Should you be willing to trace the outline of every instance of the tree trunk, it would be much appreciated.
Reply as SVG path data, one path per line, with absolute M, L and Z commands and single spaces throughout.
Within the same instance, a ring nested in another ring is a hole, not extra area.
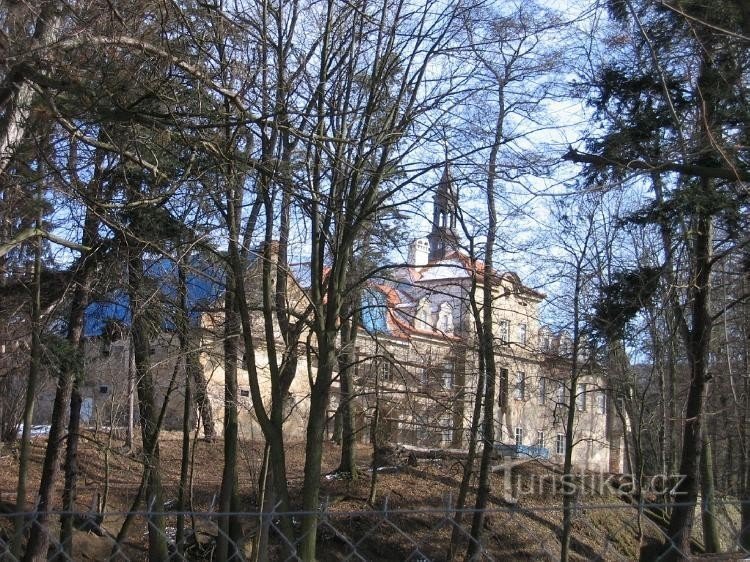
M 693 283 L 693 297 L 691 307 L 692 324 L 685 341 L 691 377 L 686 405 L 682 452 L 679 473 L 683 478 L 676 488 L 676 503 L 673 508 L 668 531 L 669 542 L 665 559 L 670 560 L 686 559 L 690 554 L 690 543 L 698 492 L 698 482 L 701 448 L 703 417 L 703 408 L 706 380 L 708 354 L 712 322 L 710 310 L 710 280 L 712 237 L 712 221 L 709 215 L 703 213 L 696 216 Z M 708 180 L 703 180 L 704 188 L 708 192 Z
M 449 549 L 448 560 L 453 560 L 458 552 L 459 544 L 464 533 L 462 526 L 463 522 L 464 510 L 474 468 L 478 439 L 478 434 L 481 418 L 483 393 L 485 385 L 485 371 L 483 357 L 480 353 L 479 362 L 479 371 L 477 379 L 477 384 L 474 395 L 474 404 L 471 422 L 467 457 L 463 465 L 462 476 L 456 502 L 453 527 Z M 476 290 L 476 283 L 472 283 L 472 291 Z
M 72 559 L 73 521 L 73 515 L 76 505 L 78 465 L 78 449 L 80 430 L 80 414 L 82 399 L 79 389 L 78 379 L 74 379 L 71 394 L 67 444 L 64 465 L 65 480 L 62 497 L 63 509 L 63 514 L 61 515 L 60 542 L 65 559 Z
M 568 396 L 567 412 L 565 430 L 565 454 L 563 470 L 563 478 L 570 478 L 572 475 L 572 457 L 574 446 L 574 429 L 577 385 L 578 377 L 576 362 L 574 358 L 574 365 L 572 369 L 572 374 L 569 380 L 570 386 Z M 574 490 L 566 488 L 563 491 L 563 515 L 561 541 L 561 549 L 560 562 L 568 562 L 570 555 L 570 546 L 572 531 L 572 521 L 573 511 L 576 499 Z M 577 352 L 574 344 L 574 354 Z
M 188 508 L 189 496 L 188 480 L 191 454 L 191 414 L 193 410 L 192 397 L 191 372 L 188 357 L 191 353 L 189 318 L 185 269 L 181 258 L 178 264 L 178 282 L 179 304 L 177 323 L 180 351 L 185 367 L 185 385 L 183 405 L 181 467 L 178 488 L 176 533 L 175 540 L 177 551 L 180 556 L 184 555 L 185 523 L 185 512 Z
M 332 378 L 333 367 L 336 361 L 335 348 L 336 332 L 329 332 L 325 341 L 320 344 L 319 366 L 317 378 L 311 391 L 310 408 L 306 437 L 305 474 L 303 484 L 303 511 L 307 512 L 303 517 L 302 522 L 300 547 L 299 552 L 303 561 L 316 561 L 317 528 L 318 523 L 319 497 L 324 431 L 330 385 Z
M 738 454 L 740 471 L 737 477 L 739 489 L 739 498 L 741 502 L 741 528 L 739 540 L 741 548 L 750 551 L 750 465 L 747 429 L 748 429 L 748 416 L 750 412 L 750 381 L 743 375 L 742 396 L 740 403 L 735 406 L 739 420 L 738 425 L 738 432 L 741 438 L 742 447 Z M 745 343 L 742 353 L 742 373 L 750 373 L 750 315 L 747 308 L 743 308 L 742 334 Z M 746 271 L 742 279 L 742 289 L 741 294 L 747 294 L 747 290 L 750 286 L 750 271 Z M 750 264 L 750 255 L 746 255 L 747 264 Z
M 128 346 L 127 398 L 127 413 L 125 446 L 128 451 L 132 451 L 134 446 L 135 409 L 135 380 L 134 361 L 132 339 Z
M 584 279 L 583 262 L 586 256 L 591 230 L 589 229 L 583 247 L 575 265 L 575 283 L 574 287 L 572 319 L 573 323 L 573 337 L 572 354 L 570 367 L 569 388 L 565 430 L 565 454 L 563 470 L 563 479 L 570 481 L 572 477 L 574 442 L 575 434 L 574 430 L 578 384 L 580 374 L 579 357 L 581 350 L 581 324 L 582 320 L 581 303 Z M 572 533 L 572 524 L 573 512 L 577 498 L 577 486 L 573 484 L 572 489 L 563 487 L 563 515 L 561 541 L 561 562 L 568 562 L 570 555 L 570 545 Z
M 344 314 L 341 330 L 341 351 L 339 357 L 339 372 L 340 390 L 339 415 L 341 419 L 342 434 L 341 449 L 341 457 L 338 472 L 351 474 L 351 480 L 356 480 L 357 476 L 356 455 L 356 434 L 355 434 L 353 405 L 354 391 L 352 376 L 352 372 L 356 358 L 355 354 L 358 325 L 357 315 L 351 310 L 352 318 L 347 318 L 348 314 Z M 359 306 L 358 302 L 354 304 L 352 308 Z
M 375 407 L 370 429 L 370 439 L 372 450 L 371 476 L 367 502 L 371 507 L 375 506 L 377 490 L 378 471 L 377 454 L 378 447 L 380 443 L 380 404 L 379 381 L 379 376 L 376 370 L 375 383 Z
M 29 377 L 27 383 L 24 411 L 19 466 L 19 472 L 16 491 L 16 513 L 19 514 L 16 519 L 11 551 L 15 559 L 20 559 L 21 545 L 25 529 L 25 519 L 22 515 L 26 510 L 26 496 L 31 446 L 30 440 L 34 406 L 41 366 L 42 355 L 41 332 L 41 278 L 42 256 L 42 237 L 37 237 L 35 245 L 33 277 L 30 307 L 31 329 L 31 339 Z M 37 228 L 41 228 L 41 215 L 37 219 Z
M 711 439 L 706 427 L 704 431 L 703 445 L 701 455 L 701 472 L 702 520 L 704 543 L 704 548 L 707 553 L 716 553 L 721 552 L 721 543 L 718 529 L 717 512 L 717 507 L 714 501 L 715 492 L 714 485 L 714 472 Z
M 128 265 L 129 294 L 132 318 L 132 343 L 133 347 L 143 451 L 146 508 L 148 512 L 149 556 L 151 560 L 165 560 L 168 556 L 163 509 L 164 505 L 162 492 L 159 444 L 159 417 L 155 402 L 155 391 L 150 362 L 150 339 L 151 327 L 145 313 L 147 305 L 143 296 L 143 265 L 139 246 L 131 250 Z
M 31 84 L 24 79 L 24 70 L 13 69 L 9 74 L 8 83 L 2 84 L 3 89 L 7 88 L 13 92 L 8 107 L 0 124 L 0 174 L 5 171 L 25 135 L 27 123 L 30 116 L 35 92 Z M 54 1 L 47 1 L 42 5 L 39 15 L 36 20 L 31 43 L 28 47 L 28 52 L 32 52 L 42 45 L 46 45 L 52 42 L 58 34 L 62 19 L 58 3 Z M 23 24 L 19 24 L 18 28 L 24 28 Z
M 479 352 L 483 358 L 485 384 L 484 401 L 484 415 L 482 432 L 483 446 L 477 495 L 471 531 L 471 539 L 467 552 L 467 558 L 473 558 L 481 553 L 481 537 L 485 515 L 484 511 L 488 503 L 490 491 L 490 466 L 495 444 L 495 393 L 497 376 L 494 347 L 494 329 L 493 322 L 494 272 L 493 268 L 497 223 L 497 213 L 494 189 L 498 154 L 503 137 L 505 110 L 505 86 L 502 82 L 497 84 L 499 107 L 495 125 L 494 140 L 489 157 L 485 196 L 488 221 L 484 259 L 484 270 L 481 278 L 482 286 L 482 301 L 481 316 L 476 302 L 472 303 L 479 346 Z M 504 414 L 501 410 L 500 417 L 501 423 Z
M 71 395 L 75 378 L 80 375 L 76 370 L 83 365 L 85 351 L 83 337 L 85 312 L 89 299 L 91 275 L 94 265 L 94 256 L 90 252 L 82 256 L 77 270 L 73 277 L 75 287 L 69 316 L 67 340 L 71 352 L 79 355 L 80 361 L 66 361 L 59 375 L 54 401 L 48 441 L 42 468 L 34 528 L 28 544 L 25 559 L 32 560 L 46 557 L 50 537 L 49 522 L 49 510 L 52 504 L 52 496 L 58 475 L 60 454 L 65 437 L 64 432 L 71 404 Z M 91 209 L 87 209 L 83 230 L 82 245 L 89 248 L 93 246 L 99 221 L 96 215 Z
M 251 562 L 267 561 L 268 545 L 270 528 L 272 523 L 272 516 L 270 515 L 273 511 L 275 502 L 274 497 L 274 488 L 273 484 L 269 478 L 270 450 L 269 444 L 265 443 L 264 452 L 261 472 L 258 485 L 260 495 L 258 504 L 260 509 L 258 530 L 253 541 L 253 548 Z
M 200 352 L 196 349 L 190 349 L 186 356 L 186 368 L 188 373 L 192 375 L 192 380 L 194 387 L 195 402 L 203 428 L 204 438 L 208 441 L 213 441 L 216 436 L 214 424 L 212 405 L 207 390 L 208 384 L 202 367 L 200 363 Z
M 225 296 L 224 355 L 225 383 L 224 414 L 223 434 L 224 438 L 224 463 L 219 504 L 219 532 L 216 554 L 218 560 L 228 560 L 237 555 L 238 523 L 235 516 L 228 515 L 236 510 L 237 500 L 238 423 L 237 400 L 237 368 L 239 351 L 238 342 L 240 331 L 236 308 L 236 292 L 231 273 L 228 273 L 227 288 Z

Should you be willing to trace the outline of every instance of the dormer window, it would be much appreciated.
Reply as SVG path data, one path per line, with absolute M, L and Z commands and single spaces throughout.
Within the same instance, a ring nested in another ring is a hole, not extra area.
M 424 330 L 428 330 L 432 329 L 431 320 L 432 313 L 431 310 L 431 304 L 428 297 L 426 296 L 420 299 L 417 306 L 415 317 L 415 328 Z
M 543 325 L 538 331 L 538 343 L 540 351 L 546 353 L 551 353 L 553 346 L 552 334 L 549 328 Z
M 445 302 L 440 305 L 437 327 L 438 331 L 448 334 L 452 334 L 454 330 L 453 313 L 453 308 L 449 302 Z
M 546 333 L 542 336 L 541 343 L 541 350 L 544 352 L 550 352 L 552 347 L 551 342 L 551 338 L 550 334 Z

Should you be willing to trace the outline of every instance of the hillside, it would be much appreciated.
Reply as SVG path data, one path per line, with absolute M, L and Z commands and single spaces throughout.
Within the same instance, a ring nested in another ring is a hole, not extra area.
M 445 559 L 453 525 L 446 507 L 455 500 L 461 469 L 457 459 L 421 459 L 413 466 L 390 467 L 378 471 L 376 509 L 367 504 L 371 473 L 367 468 L 370 451 L 364 447 L 359 450 L 363 475 L 354 482 L 331 475 L 324 479 L 322 496 L 328 515 L 320 526 L 319 560 L 390 560 Z M 513 461 L 493 474 L 491 505 L 486 517 L 484 542 L 486 555 L 495 560 L 558 560 L 562 493 L 560 474 L 552 467 L 532 461 Z M 591 473 L 578 477 L 580 508 L 575 512 L 573 551 L 575 560 L 631 560 L 639 558 L 637 511 L 621 499 L 605 481 L 608 476 Z M 88 512 L 98 494 L 106 502 L 103 528 L 114 537 L 138 489 L 140 470 L 137 460 L 122 450 L 122 443 L 103 433 L 88 433 L 83 441 L 80 457 L 81 483 L 77 506 Z M 197 441 L 192 482 L 193 510 L 204 515 L 196 516 L 200 548 L 195 547 L 193 559 L 204 559 L 210 556 L 211 540 L 215 530 L 210 515 L 220 487 L 222 442 Z M 243 510 L 256 511 L 256 487 L 263 447 L 256 443 L 245 443 L 242 448 L 242 464 L 239 481 Z M 180 442 L 176 434 L 166 434 L 161 441 L 163 470 L 167 502 L 176 496 L 180 465 Z M 108 554 L 114 539 L 79 531 L 76 538 L 75 559 L 98 559 Z M 5 505 L 15 500 L 16 460 L 13 450 L 5 450 L 0 461 L 0 491 Z M 124 548 L 130 560 L 144 559 L 146 542 L 142 521 L 129 535 Z M 289 446 L 289 479 L 301 484 L 304 449 L 301 445 Z M 243 550 L 248 556 L 257 525 L 257 516 L 243 517 Z M 30 475 L 33 491 L 38 480 L 44 440 L 34 440 L 34 465 Z M 659 527 L 644 517 L 641 521 L 645 544 L 655 544 L 660 536 Z M 327 442 L 323 467 L 330 472 L 337 464 L 338 447 Z M 470 522 L 471 512 L 463 520 Z M 7 519 L 2 527 L 9 529 Z

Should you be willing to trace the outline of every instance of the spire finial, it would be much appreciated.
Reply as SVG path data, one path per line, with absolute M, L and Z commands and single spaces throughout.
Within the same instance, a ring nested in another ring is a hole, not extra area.
M 444 124 L 442 127 L 442 142 L 444 150 L 444 162 L 447 167 L 449 159 L 448 157 L 449 151 L 449 146 L 446 126 Z

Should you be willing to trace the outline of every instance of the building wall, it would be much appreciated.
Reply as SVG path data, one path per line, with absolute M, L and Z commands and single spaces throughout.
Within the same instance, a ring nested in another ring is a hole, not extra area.
M 388 305 L 401 316 L 402 329 L 369 334 L 363 330 L 358 339 L 353 376 L 357 394 L 353 403 L 359 439 L 371 439 L 370 425 L 376 405 L 380 405 L 382 438 L 427 447 L 465 447 L 478 383 L 477 341 L 468 295 L 471 280 L 464 264 L 454 260 L 444 275 L 426 269 L 423 278 L 413 281 L 404 273 L 395 285 L 403 296 L 402 303 Z M 564 336 L 553 336 L 539 325 L 538 308 L 543 296 L 522 286 L 514 274 L 499 275 L 491 303 L 495 341 L 495 358 L 498 376 L 495 396 L 496 442 L 512 445 L 537 446 L 541 435 L 552 460 L 562 460 L 558 450 L 558 434 L 563 434 L 567 394 L 558 395 L 558 385 L 568 379 L 569 363 Z M 127 339 L 105 345 L 101 339 L 93 338 L 87 343 L 84 386 L 84 424 L 123 425 L 128 417 L 128 383 L 132 360 Z M 608 402 L 600 411 L 601 379 L 592 372 L 580 378 L 582 397 L 576 416 L 574 460 L 581 468 L 621 469 L 620 437 L 610 444 L 611 415 Z M 152 367 L 160 405 L 172 383 L 164 429 L 180 429 L 182 424 L 185 372 L 175 335 L 163 332 L 152 343 Z M 207 382 L 216 433 L 221 435 L 224 413 L 223 315 L 219 312 L 203 315 L 200 364 Z M 286 406 L 285 437 L 290 441 L 304 440 L 309 409 L 309 380 L 317 371 L 302 348 Z M 263 439 L 252 404 L 248 372 L 242 362 L 238 371 L 238 403 L 240 438 Z M 271 385 L 267 347 L 258 345 L 254 355 L 264 404 L 268 406 Z M 330 437 L 335 436 L 338 404 L 338 380 L 334 381 L 328 408 Z M 289 295 L 303 307 L 306 303 L 304 294 L 296 285 Z M 450 329 L 440 322 L 444 304 L 450 304 Z M 254 333 L 263 333 L 263 315 L 255 314 Z M 283 351 L 277 325 L 277 355 Z M 479 308 L 483 306 L 480 285 L 477 298 Z
M 290 442 L 305 440 L 306 421 L 309 413 L 309 400 L 310 388 L 308 382 L 308 364 L 304 354 L 299 360 L 295 377 L 289 391 L 285 422 L 285 438 Z M 225 373 L 222 357 L 223 351 L 221 344 L 207 339 L 204 346 L 204 351 L 201 355 L 201 362 L 208 385 L 209 395 L 213 409 L 215 431 L 220 435 L 223 430 Z M 238 414 L 239 434 L 241 439 L 262 440 L 263 436 L 258 420 L 254 412 L 247 369 L 240 366 L 237 373 L 238 385 Z M 260 346 L 256 348 L 255 357 L 259 380 L 259 384 L 265 408 L 270 408 L 271 382 L 267 349 Z M 311 369 L 314 376 L 316 370 L 313 365 Z
M 359 351 L 362 357 L 372 356 L 377 344 L 389 352 L 395 362 L 404 361 L 416 380 L 426 375 L 429 380 L 417 385 L 387 383 L 382 394 L 388 397 L 393 439 L 421 446 L 466 446 L 478 377 L 477 340 L 468 297 L 470 277 L 457 275 L 462 270 L 454 265 L 445 269 L 450 278 L 442 279 L 434 272 L 410 284 L 402 281 L 398 289 L 410 296 L 414 332 L 399 339 L 379 337 L 377 343 Z M 538 446 L 540 437 L 552 460 L 562 462 L 563 454 L 568 391 L 558 396 L 558 385 L 568 385 L 570 360 L 567 356 L 569 343 L 565 334 L 554 335 L 540 326 L 538 308 L 542 295 L 525 289 L 512 273 L 498 278 L 492 300 L 497 376 L 495 400 L 496 441 L 509 445 Z M 608 432 L 609 407 L 601 377 L 589 373 L 579 377 L 580 393 L 574 431 L 574 464 L 587 469 L 620 470 L 619 443 L 610 444 Z M 438 329 L 438 311 L 444 302 L 450 303 L 453 311 L 455 332 L 446 335 Z M 448 363 L 453 363 L 454 383 L 449 390 L 441 383 Z M 417 309 L 425 304 L 425 297 L 431 306 L 428 324 Z M 481 286 L 476 289 L 480 312 L 483 304 Z M 432 336 L 424 333 L 430 328 L 434 329 Z

